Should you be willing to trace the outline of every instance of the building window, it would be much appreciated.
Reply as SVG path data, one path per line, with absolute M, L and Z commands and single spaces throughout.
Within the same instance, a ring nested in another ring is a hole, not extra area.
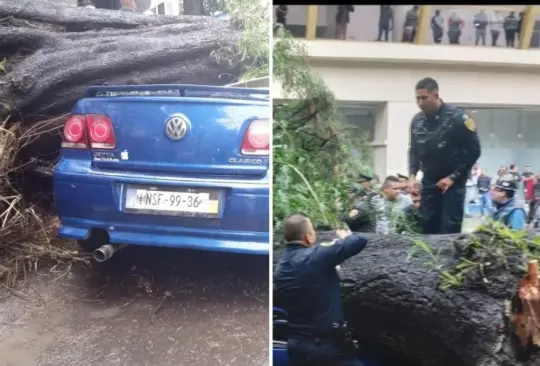
M 157 14 L 161 15 L 165 15 L 165 5 L 166 4 L 162 3 L 158 5 L 157 10 Z
M 477 126 L 482 148 L 482 154 L 479 161 L 480 166 L 487 169 L 491 174 L 495 174 L 501 165 L 517 164 L 521 167 L 528 165 L 536 172 L 540 171 L 540 166 L 537 158 L 540 153 L 540 110 L 530 109 L 481 109 L 469 108 L 468 110 Z

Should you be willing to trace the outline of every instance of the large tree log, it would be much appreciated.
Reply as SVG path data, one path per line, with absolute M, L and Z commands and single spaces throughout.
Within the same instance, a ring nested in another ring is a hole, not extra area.
M 406 236 L 386 236 L 367 234 L 370 240 L 365 250 L 341 265 L 342 293 L 345 313 L 357 339 L 364 345 L 383 345 L 425 366 L 461 366 L 540 365 L 540 358 L 531 352 L 531 348 L 516 345 L 513 328 L 505 324 L 505 308 L 507 301 L 513 299 L 520 281 L 524 275 L 523 264 L 527 262 L 522 250 L 510 246 L 503 250 L 497 250 L 506 246 L 505 241 L 486 234 L 439 236 L 427 237 L 420 239 L 436 251 L 435 258 L 421 251 L 409 259 L 410 249 L 415 247 L 414 240 Z M 441 271 L 447 270 L 453 272 L 462 257 L 484 265 L 469 268 L 462 285 L 442 290 Z M 318 233 L 321 241 L 334 239 L 333 233 Z M 474 249 L 479 242 L 489 242 L 488 249 Z M 277 246 L 274 253 L 274 264 L 278 260 L 282 247 Z M 280 300 L 275 294 L 274 305 L 279 306 Z
M 115 11 L 115 15 L 111 17 L 111 13 L 104 13 L 104 9 L 90 9 L 78 7 L 68 6 L 59 2 L 46 1 L 12 0 L 2 0 L 0 10 L 0 18 L 4 18 L 11 17 L 44 23 L 62 25 L 66 26 L 74 24 L 88 26 L 94 28 L 122 28 L 127 29 L 145 26 L 171 24 L 177 24 L 181 22 L 200 22 L 200 16 L 182 16 L 180 19 L 175 16 L 149 16 L 132 12 L 121 12 Z
M 0 4 L 0 57 L 7 57 L 7 74 L 0 79 L 3 89 L 0 93 L 0 101 L 9 107 L 10 112 L 17 111 L 26 118 L 38 115 L 56 115 L 67 112 L 88 86 L 110 84 L 176 83 L 221 85 L 236 81 L 244 66 L 237 49 L 242 33 L 227 21 L 202 16 L 150 16 L 127 12 L 69 7 L 49 2 L 33 1 L 3 0 Z M 66 32 L 64 26 L 77 25 L 83 27 L 84 32 Z

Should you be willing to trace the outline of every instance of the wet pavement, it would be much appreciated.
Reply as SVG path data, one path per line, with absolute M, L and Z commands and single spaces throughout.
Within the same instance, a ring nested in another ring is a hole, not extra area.
M 222 365 L 249 366 L 268 365 L 268 257 L 237 255 L 156 248 L 127 248 L 103 264 L 93 263 L 91 267 L 79 265 L 66 272 L 64 268 L 44 268 L 30 278 L 16 292 L 0 287 L 0 366 L 161 366 L 178 365 L 217 366 Z

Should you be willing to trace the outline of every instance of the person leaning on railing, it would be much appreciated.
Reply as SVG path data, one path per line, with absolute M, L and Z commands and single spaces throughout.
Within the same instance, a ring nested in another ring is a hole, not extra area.
M 137 10 L 137 6 L 136 5 L 135 0 L 120 0 L 120 6 L 121 4 L 120 10 L 125 11 L 129 11 L 134 12 Z
M 336 18 L 336 38 L 338 39 L 345 40 L 347 36 L 347 28 L 350 21 L 350 13 L 355 11 L 354 5 L 339 5 L 337 9 Z

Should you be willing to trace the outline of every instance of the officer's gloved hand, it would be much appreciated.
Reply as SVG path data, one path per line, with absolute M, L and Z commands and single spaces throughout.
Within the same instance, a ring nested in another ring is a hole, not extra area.
M 336 236 L 341 240 L 342 240 L 346 238 L 352 234 L 350 230 L 336 230 Z

